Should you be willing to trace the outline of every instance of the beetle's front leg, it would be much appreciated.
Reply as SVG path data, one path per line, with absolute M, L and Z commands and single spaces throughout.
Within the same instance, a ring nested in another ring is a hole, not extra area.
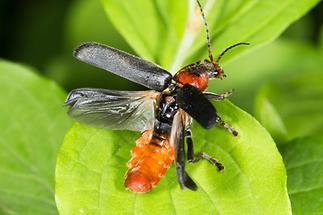
M 227 91 L 221 94 L 218 94 L 210 92 L 204 92 L 203 94 L 207 99 L 219 101 L 223 100 L 228 97 L 232 95 L 233 94 L 233 90 L 229 90 L 231 91 Z
M 227 91 L 221 94 L 217 94 L 210 92 L 204 92 L 203 95 L 208 99 L 212 99 L 218 101 L 224 100 L 225 98 L 231 96 L 233 92 L 233 90 L 229 90 L 231 91 Z M 220 127 L 227 129 L 232 135 L 237 136 L 238 134 L 238 132 L 227 123 L 222 120 L 220 116 L 216 113 L 217 117 L 216 122 L 217 126 Z

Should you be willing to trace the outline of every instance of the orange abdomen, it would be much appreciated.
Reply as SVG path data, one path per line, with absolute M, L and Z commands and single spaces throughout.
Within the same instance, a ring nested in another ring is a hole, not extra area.
M 132 159 L 128 163 L 128 170 L 125 176 L 125 186 L 129 189 L 134 192 L 147 192 L 149 191 L 160 182 L 161 178 L 165 175 L 166 171 L 169 167 L 174 158 L 174 151 L 169 142 L 169 136 L 160 135 L 154 134 L 154 130 L 149 130 L 144 132 L 141 136 L 136 142 L 136 146 L 132 148 L 131 153 Z

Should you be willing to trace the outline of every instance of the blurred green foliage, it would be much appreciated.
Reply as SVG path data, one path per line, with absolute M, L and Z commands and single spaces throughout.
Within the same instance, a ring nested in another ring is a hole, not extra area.
M 62 33 L 63 35 L 63 26 L 65 15 L 68 11 L 69 1 L 62 0 L 52 1 L 21 1 L 17 0 L 13 1 L 4 0 L 0 8 L 1 20 L 1 31 L 0 36 L 1 40 L 0 57 L 23 62 L 43 70 L 50 59 L 58 54 L 62 49 L 64 47 Z
M 183 51 L 188 55 L 184 58 L 176 56 L 178 45 L 184 32 L 187 10 L 194 6 L 194 2 L 166 0 L 162 1 L 139 0 L 146 5 L 143 14 L 138 14 L 139 8 L 132 7 L 133 1 L 105 0 L 55 0 L 43 1 L 3 0 L 0 3 L 0 58 L 26 64 L 38 70 L 29 69 L 1 60 L 0 69 L 1 104 L 0 111 L 1 140 L 0 167 L 0 214 L 14 214 L 23 211 L 27 214 L 57 213 L 53 199 L 53 176 L 54 160 L 61 139 L 70 124 L 60 105 L 64 100 L 64 92 L 51 82 L 42 79 L 30 72 L 38 73 L 54 81 L 67 90 L 79 87 L 100 87 L 112 89 L 135 90 L 142 87 L 114 75 L 76 61 L 72 56 L 72 50 L 80 43 L 86 41 L 95 41 L 107 44 L 131 53 L 136 53 L 175 71 L 181 66 L 206 56 L 205 32 L 201 31 L 196 35 L 189 49 Z M 322 171 L 319 164 L 322 155 L 322 139 L 320 135 L 323 130 L 322 118 L 323 36 L 323 5 L 322 1 L 305 16 L 290 26 L 279 24 L 282 19 L 287 19 L 291 22 L 318 1 L 312 0 L 300 1 L 285 1 L 281 4 L 276 4 L 271 1 L 260 1 L 242 0 L 230 1 L 218 0 L 216 5 L 209 6 L 212 13 L 207 14 L 213 45 L 217 53 L 228 45 L 242 38 L 253 43 L 251 47 L 240 48 L 225 56 L 222 65 L 228 77 L 221 81 L 217 80 L 210 83 L 209 90 L 216 92 L 235 89 L 234 94 L 231 98 L 234 103 L 251 113 L 255 113 L 256 117 L 275 139 L 283 156 L 288 175 L 288 187 L 294 214 L 318 214 L 322 208 L 322 201 L 319 201 L 322 187 Z M 258 8 L 269 8 L 265 13 L 245 12 L 257 5 Z M 286 31 L 274 42 L 268 43 L 287 27 Z M 264 21 L 258 25 L 249 25 L 253 20 Z M 172 61 L 177 57 L 179 63 L 172 66 Z M 270 12 L 278 8 L 280 12 L 274 15 Z M 144 19 L 146 14 L 151 15 L 151 19 Z M 242 52 L 238 59 L 233 57 Z M 145 34 L 147 27 L 149 32 Z
M 67 94 L 55 83 L 39 76 L 31 69 L 21 65 L 1 60 L 0 61 L 0 104 L 1 108 L 0 117 L 0 198 L 0 214 L 23 214 L 27 215 L 42 214 L 57 214 L 54 198 L 54 174 L 56 158 L 57 153 L 64 136 L 70 127 L 72 122 L 66 115 L 64 109 L 62 109 L 62 102 Z
M 278 143 L 293 139 L 297 137 L 305 136 L 309 134 L 321 133 L 323 128 L 323 116 L 322 112 L 323 102 L 323 72 L 304 72 L 303 74 L 291 76 L 287 79 L 278 81 L 264 85 L 258 93 L 256 101 L 255 112 L 258 119 L 271 133 Z
M 93 86 L 114 89 L 126 89 L 124 88 L 135 89 L 140 87 L 131 82 L 109 73 L 103 72 L 99 69 L 76 61 L 72 54 L 73 49 L 81 43 L 87 41 L 94 41 L 106 44 L 117 44 L 114 46 L 128 52 L 132 52 L 130 48 L 119 33 L 115 29 L 107 18 L 100 2 L 96 0 L 79 0 L 72 3 L 66 17 L 64 25 L 64 32 L 63 36 L 64 40 L 64 47 L 60 55 L 58 55 L 50 61 L 46 69 L 47 75 L 51 78 L 58 81 L 62 86 L 69 90 L 83 86 Z

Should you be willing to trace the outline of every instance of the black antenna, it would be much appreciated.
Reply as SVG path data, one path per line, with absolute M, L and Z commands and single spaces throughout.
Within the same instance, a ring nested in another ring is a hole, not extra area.
M 241 42 L 242 43 L 238 43 L 231 46 L 227 48 L 220 54 L 215 62 L 219 62 L 219 61 L 227 51 L 237 46 L 242 45 L 251 45 L 249 43 L 245 43 Z
M 211 44 L 209 32 L 208 26 L 206 20 L 206 18 L 201 5 L 199 1 L 200 0 L 196 0 L 199 6 L 202 16 L 202 18 L 203 18 L 206 31 L 207 40 L 208 52 L 209 57 L 211 62 L 213 62 L 213 57 L 211 49 Z

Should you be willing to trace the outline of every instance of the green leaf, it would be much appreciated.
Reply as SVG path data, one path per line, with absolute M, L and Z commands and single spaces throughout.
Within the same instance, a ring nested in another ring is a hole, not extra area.
M 65 30 L 65 41 L 66 45 L 65 50 L 69 51 L 69 52 L 81 43 L 87 41 L 94 41 L 107 44 L 114 44 L 117 48 L 128 51 L 131 51 L 131 49 L 127 44 L 122 37 L 114 27 L 110 21 L 106 16 L 105 12 L 100 1 L 101 0 L 77 0 L 73 1 L 69 11 L 66 19 Z
M 285 142 L 287 139 L 288 133 L 287 135 L 287 130 L 284 124 L 280 115 L 273 105 L 266 96 L 267 93 L 272 93 L 273 95 L 277 95 L 281 92 L 275 92 L 276 88 L 270 85 L 266 85 L 258 94 L 255 106 L 257 119 L 262 123 L 271 134 L 278 142 Z
M 197 164 L 188 164 L 187 170 L 199 187 L 196 192 L 185 190 L 181 191 L 177 182 L 175 171 L 172 165 L 159 185 L 150 192 L 145 194 L 137 194 L 126 191 L 123 185 L 126 168 L 126 163 L 130 158 L 130 151 L 139 135 L 131 132 L 111 131 L 89 127 L 76 123 L 66 136 L 57 160 L 56 177 L 56 200 L 60 214 L 107 214 L 111 213 L 118 214 L 236 214 L 291 214 L 290 206 L 286 188 L 286 176 L 282 159 L 271 137 L 261 125 L 249 115 L 227 101 L 216 103 L 217 109 L 223 118 L 240 132 L 238 137 L 233 137 L 225 129 L 216 128 L 205 130 L 195 124 L 193 128 L 194 140 L 196 151 L 204 151 L 219 159 L 225 166 L 225 170 L 221 173 L 206 161 L 202 161 Z
M 140 56 L 158 63 L 173 73 L 184 65 L 207 56 L 205 31 L 201 16 L 198 12 L 196 0 L 181 1 L 165 0 L 136 0 L 130 1 L 108 0 L 102 0 L 104 4 L 105 10 L 114 25 L 128 42 Z M 303 15 L 316 4 L 320 0 L 309 0 L 297 1 L 287 0 L 283 2 L 276 0 L 268 1 L 256 0 L 252 1 L 236 0 L 232 1 L 220 0 L 202 0 L 210 29 L 211 39 L 213 43 L 213 50 L 216 50 L 216 54 L 220 53 L 223 49 L 237 42 L 250 42 L 253 46 L 246 48 L 239 48 L 224 59 L 227 59 L 240 52 L 251 49 L 274 39 L 294 21 Z
M 322 113 L 323 101 L 323 72 L 311 73 L 307 73 L 286 79 L 278 80 L 274 83 L 263 86 L 259 92 L 257 98 L 255 110 L 256 117 L 269 131 L 275 139 L 281 140 L 283 135 L 283 140 L 288 139 L 292 139 L 296 137 L 306 136 L 315 133 L 321 132 L 323 125 L 323 117 Z M 268 106 L 270 106 L 271 111 L 268 111 Z M 279 128 L 281 132 L 278 131 Z
M 322 196 L 323 190 L 323 167 L 322 163 L 323 153 L 323 135 L 316 136 L 299 139 L 294 140 L 281 146 L 280 149 L 286 166 L 288 178 L 288 192 L 291 200 L 292 210 L 294 215 L 312 215 L 321 214 L 323 210 L 323 200 Z
M 184 28 L 187 11 L 187 1 L 177 1 L 167 0 L 159 1 L 141 0 L 122 2 L 124 1 L 111 0 L 103 1 L 103 2 L 110 19 L 114 25 L 139 55 L 156 62 L 160 56 L 171 57 L 170 53 L 176 50 L 176 44 L 178 44 Z M 163 50 L 167 51 L 167 53 L 163 55 Z
M 132 90 L 138 88 L 132 83 L 111 73 L 104 72 L 103 70 L 76 60 L 72 55 L 73 49 L 80 45 L 82 42 L 89 41 L 95 41 L 107 44 L 113 44 L 114 47 L 124 50 L 128 52 L 132 52 L 131 48 L 126 43 L 121 36 L 109 21 L 105 13 L 100 0 L 77 0 L 73 1 L 66 18 L 65 33 L 65 48 L 64 55 L 58 56 L 52 59 L 46 68 L 47 72 L 47 76 L 54 80 L 66 89 L 73 89 L 82 86 L 87 86 L 103 88 L 117 89 Z
M 0 141 L 0 214 L 22 214 L 29 215 L 42 214 L 57 214 L 54 198 L 54 170 L 57 152 L 64 135 L 71 124 L 63 109 L 62 104 L 64 100 L 65 94 L 55 83 L 41 78 L 33 73 L 31 69 L 12 63 L 0 59 L 0 131 L 1 129 Z

